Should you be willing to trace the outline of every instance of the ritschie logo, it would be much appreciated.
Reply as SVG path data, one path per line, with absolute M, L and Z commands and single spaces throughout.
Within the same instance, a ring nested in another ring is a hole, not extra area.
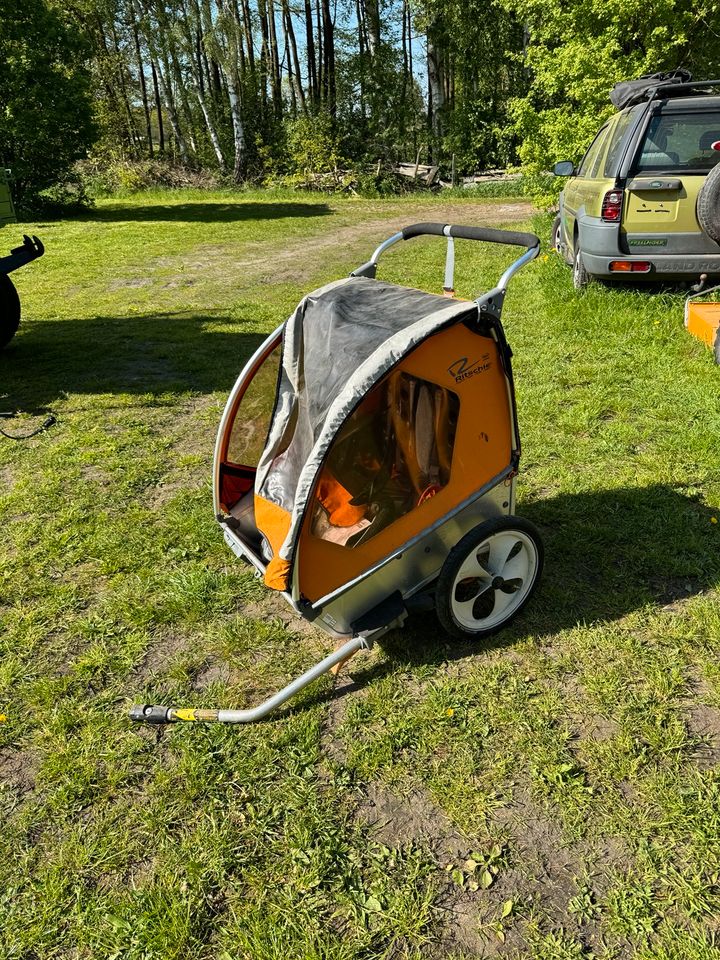
M 476 360 L 469 361 L 467 357 L 462 357 L 452 363 L 448 368 L 448 372 L 454 379 L 457 384 L 479 373 L 486 371 L 491 365 L 490 354 L 486 353 Z

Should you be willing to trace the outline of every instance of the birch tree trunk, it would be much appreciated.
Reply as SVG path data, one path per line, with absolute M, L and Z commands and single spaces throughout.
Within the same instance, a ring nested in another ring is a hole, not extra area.
M 233 179 L 236 183 L 242 182 L 245 173 L 246 153 L 245 132 L 242 117 L 240 98 L 233 69 L 229 68 L 225 72 L 233 130 L 234 156 Z
M 281 75 L 275 18 L 275 9 L 273 0 L 268 0 L 269 51 L 270 53 L 270 67 L 272 96 L 274 112 L 277 117 L 281 117 L 282 113 Z
M 148 156 L 152 159 L 154 152 L 150 111 L 147 92 L 147 88 L 144 65 L 142 55 L 134 0 L 129 0 L 128 9 L 132 32 L 139 76 L 141 89 L 141 93 L 146 129 L 146 137 Z
M 303 88 L 296 39 L 292 21 L 292 17 L 289 6 L 289 0 L 282 0 L 282 6 L 284 18 L 284 28 L 288 46 L 288 71 L 291 87 L 294 91 L 302 113 L 307 114 L 305 95 Z M 291 54 L 293 69 L 290 70 Z
M 201 56 L 195 57 L 193 48 L 195 39 L 199 40 L 199 28 L 193 31 L 192 18 L 194 17 L 195 23 L 200 24 L 200 10 L 197 0 L 191 0 L 191 9 L 192 17 L 188 16 L 188 11 L 184 9 L 185 18 L 182 27 L 188 48 L 186 52 L 191 68 L 195 89 L 195 94 L 204 118 L 209 137 L 221 172 L 225 175 L 226 165 L 219 138 L 206 97 L 203 79 L 203 68 Z
M 160 154 L 164 153 L 165 147 L 165 143 L 163 117 L 162 104 L 159 87 L 157 70 L 154 60 L 151 60 L 151 71 L 155 100 L 158 125 L 158 146 Z
M 371 60 L 374 60 L 380 45 L 380 17 L 378 0 L 364 0 L 364 8 L 365 20 L 367 27 L 367 36 L 368 50 Z

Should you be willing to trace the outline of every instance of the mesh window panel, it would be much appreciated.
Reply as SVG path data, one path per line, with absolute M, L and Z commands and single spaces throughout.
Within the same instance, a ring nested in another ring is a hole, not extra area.
M 449 483 L 460 401 L 455 393 L 438 385 L 402 372 L 394 372 L 382 380 L 348 419 L 331 447 L 316 488 L 311 530 L 314 536 L 350 547 L 366 542 L 397 519 L 422 505 Z

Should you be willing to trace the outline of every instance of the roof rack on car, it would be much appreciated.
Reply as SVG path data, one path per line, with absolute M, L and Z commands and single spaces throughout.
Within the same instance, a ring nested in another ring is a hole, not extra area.
M 720 80 L 711 80 L 709 81 L 694 81 L 680 84 L 674 83 L 662 84 L 654 88 L 648 100 L 656 99 L 659 95 L 665 98 L 672 98 L 690 93 L 702 93 L 707 87 L 716 87 L 720 86 Z
M 623 81 L 616 84 L 610 94 L 610 100 L 617 109 L 621 109 L 657 99 L 667 99 L 691 95 L 701 95 L 720 85 L 720 80 L 697 81 L 692 79 L 688 71 L 674 71 L 673 73 L 648 75 L 631 81 Z

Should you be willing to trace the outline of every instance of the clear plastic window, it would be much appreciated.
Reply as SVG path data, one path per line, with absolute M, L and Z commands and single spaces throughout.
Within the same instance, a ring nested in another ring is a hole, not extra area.
M 316 488 L 310 531 L 314 536 L 350 547 L 366 542 L 394 521 L 422 505 L 448 484 L 459 411 L 459 398 L 450 390 L 403 372 L 395 372 L 384 378 L 368 395 L 346 422 L 331 447 Z
M 259 369 L 243 396 L 232 425 L 228 446 L 227 459 L 230 463 L 247 466 L 256 467 L 263 452 L 274 407 L 276 395 L 281 349 L 279 344 Z

